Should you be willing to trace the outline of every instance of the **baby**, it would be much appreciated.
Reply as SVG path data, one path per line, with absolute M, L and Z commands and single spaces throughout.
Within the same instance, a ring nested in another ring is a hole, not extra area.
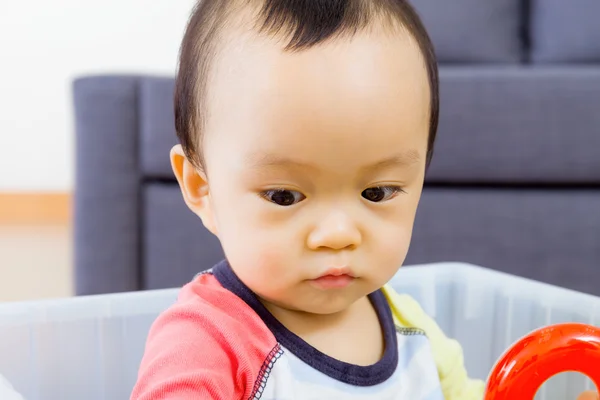
M 432 155 L 438 120 L 438 76 L 433 46 L 417 14 L 405 0 L 204 0 L 195 8 L 183 40 L 175 93 L 176 130 L 181 144 L 172 149 L 171 162 L 186 204 L 219 239 L 227 259 L 198 276 L 183 288 L 177 303 L 159 317 L 151 329 L 132 400 L 185 399 L 303 399 L 340 399 L 468 400 L 483 398 L 484 383 L 467 377 L 459 344 L 445 336 L 414 300 L 385 286 L 405 260 L 428 163 Z

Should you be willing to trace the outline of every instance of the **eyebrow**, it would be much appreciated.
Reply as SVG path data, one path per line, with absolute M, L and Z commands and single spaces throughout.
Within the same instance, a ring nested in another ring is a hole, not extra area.
M 422 159 L 418 151 L 414 150 L 409 150 L 402 153 L 389 157 L 370 165 L 364 167 L 363 170 L 369 171 L 382 169 L 400 166 L 408 166 L 416 164 Z
M 311 170 L 318 170 L 318 167 L 314 164 L 301 161 L 285 156 L 281 156 L 269 153 L 264 153 L 258 152 L 247 157 L 247 163 L 253 168 L 293 167 Z M 364 171 L 370 171 L 377 170 L 399 166 L 409 166 L 418 163 L 421 159 L 419 152 L 415 150 L 410 150 L 391 156 L 361 168 Z

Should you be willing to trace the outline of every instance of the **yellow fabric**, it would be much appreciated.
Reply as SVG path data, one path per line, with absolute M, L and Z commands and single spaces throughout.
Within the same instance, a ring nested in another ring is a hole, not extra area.
M 399 326 L 420 329 L 424 331 L 430 341 L 434 358 L 438 371 L 445 400 L 483 400 L 485 385 L 483 381 L 470 379 L 465 368 L 462 348 L 457 341 L 447 338 L 435 321 L 425 313 L 421 306 L 411 297 L 407 295 L 399 294 L 389 286 L 384 286 L 383 291 L 391 308 L 395 323 Z

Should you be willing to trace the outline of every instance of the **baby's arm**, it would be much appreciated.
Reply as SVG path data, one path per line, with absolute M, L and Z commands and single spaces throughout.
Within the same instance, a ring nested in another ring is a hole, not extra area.
M 256 318 L 246 311 L 247 307 L 230 293 L 204 285 L 200 286 L 193 282 L 183 289 L 179 301 L 157 319 L 150 330 L 143 359 L 139 371 L 138 380 L 131 396 L 131 400 L 166 400 L 205 399 L 226 400 L 250 398 L 265 358 L 277 343 L 257 322 Z M 205 280 L 214 278 L 204 276 Z
M 437 366 L 443 393 L 446 400 L 483 400 L 485 385 L 484 381 L 470 379 L 465 368 L 462 348 L 457 341 L 447 338 L 443 332 L 433 319 L 428 316 L 417 302 L 409 296 L 397 293 L 387 285 L 383 290 L 390 304 L 395 321 L 401 326 L 421 328 L 426 333 L 430 341 L 434 358 Z

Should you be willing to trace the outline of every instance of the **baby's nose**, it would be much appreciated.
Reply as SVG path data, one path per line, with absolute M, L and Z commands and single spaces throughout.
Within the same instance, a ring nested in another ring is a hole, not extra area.
M 352 249 L 357 247 L 361 244 L 362 236 L 360 231 L 357 225 L 351 217 L 346 213 L 342 211 L 333 211 L 320 221 L 310 233 L 307 240 L 308 247 L 313 250 L 324 249 L 340 250 L 347 249 Z

